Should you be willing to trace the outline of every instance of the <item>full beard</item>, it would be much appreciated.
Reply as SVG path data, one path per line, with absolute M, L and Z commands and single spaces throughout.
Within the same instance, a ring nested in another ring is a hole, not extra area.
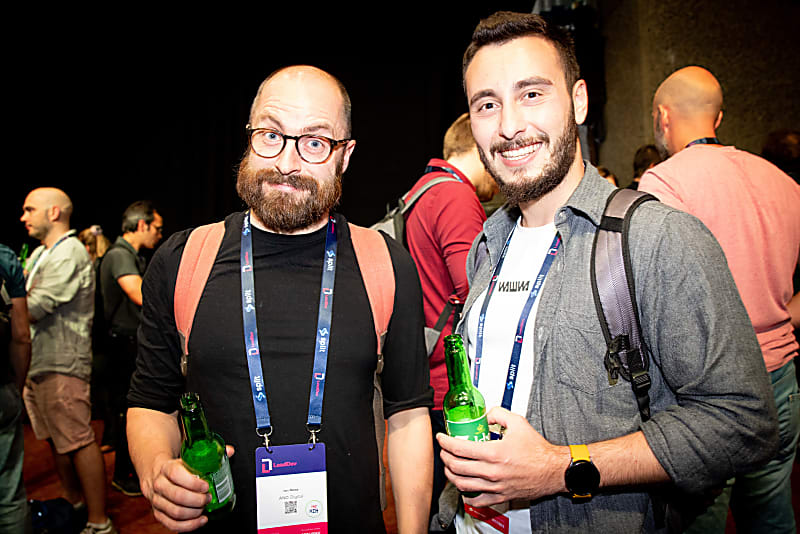
M 570 114 L 567 118 L 567 125 L 562 135 L 558 138 L 553 146 L 552 159 L 541 171 L 538 177 L 522 176 L 526 170 L 520 169 L 511 173 L 523 178 L 513 182 L 503 178 L 495 165 L 486 155 L 483 149 L 479 146 L 479 156 L 485 167 L 494 178 L 510 206 L 515 207 L 523 203 L 537 200 L 553 190 L 563 181 L 573 163 L 577 144 L 577 126 Z M 528 145 L 533 142 L 541 142 L 545 145 L 550 145 L 550 137 L 544 133 L 535 139 L 530 138 L 494 144 L 489 148 L 492 155 L 498 152 L 513 149 Z
M 290 233 L 310 226 L 319 221 L 338 204 L 342 189 L 341 180 L 342 160 L 337 162 L 334 176 L 327 180 L 319 181 L 310 176 L 301 174 L 283 175 L 275 169 L 251 169 L 247 155 L 240 164 L 237 179 L 237 191 L 240 197 L 260 221 L 268 228 L 277 232 Z M 299 192 L 290 192 L 267 189 L 266 192 L 263 184 L 288 185 L 294 188 Z

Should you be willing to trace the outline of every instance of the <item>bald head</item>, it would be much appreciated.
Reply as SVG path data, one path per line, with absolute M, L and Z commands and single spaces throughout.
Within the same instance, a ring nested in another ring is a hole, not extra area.
M 673 73 L 661 84 L 656 92 L 654 100 L 655 105 L 662 105 L 672 110 L 676 117 L 687 120 L 706 120 L 715 122 L 722 107 L 723 100 L 721 86 L 715 77 L 706 69 L 695 66 L 689 66 L 681 69 Z
M 716 136 L 715 132 L 722 120 L 722 109 L 723 99 L 721 87 L 716 78 L 707 70 L 701 67 L 689 66 L 678 70 L 671 75 L 658 87 L 653 100 L 653 114 L 656 145 L 664 158 L 683 149 L 690 142 L 700 138 Z
M 35 189 L 28 194 L 23 205 L 23 214 L 20 219 L 25 225 L 30 236 L 42 241 L 46 246 L 50 246 L 52 242 L 68 231 L 73 207 L 70 199 L 61 189 L 46 187 Z
M 338 110 L 343 127 L 342 137 L 351 137 L 351 103 L 350 98 L 343 84 L 334 76 L 316 67 L 305 65 L 295 65 L 276 70 L 267 77 L 260 85 L 251 107 L 249 121 L 252 126 L 257 123 L 259 108 L 263 102 L 265 95 L 269 95 L 272 89 L 277 89 L 278 92 L 287 85 L 314 90 L 324 93 L 333 92 L 338 93 Z
M 58 208 L 57 220 L 62 220 L 68 225 L 73 209 L 72 202 L 66 193 L 57 188 L 47 187 L 34 189 L 29 195 L 29 199 L 31 197 L 43 206 L 47 208 Z

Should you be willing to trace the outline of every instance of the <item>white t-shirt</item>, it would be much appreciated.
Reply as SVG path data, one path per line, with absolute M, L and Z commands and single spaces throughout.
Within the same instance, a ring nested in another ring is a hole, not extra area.
M 486 402 L 487 411 L 495 406 L 501 406 L 514 342 L 521 314 L 556 234 L 554 223 L 539 227 L 527 228 L 521 226 L 518 220 L 493 294 L 486 312 L 484 324 L 484 338 L 478 387 Z M 459 533 L 529 533 L 530 529 L 529 501 L 515 501 L 492 506 L 491 510 L 483 509 L 473 515 L 483 515 L 489 521 L 480 521 L 468 514 L 456 516 L 456 528 Z M 535 361 L 533 350 L 534 331 L 533 327 L 544 285 L 539 292 L 524 327 L 524 336 L 511 407 L 511 411 L 526 417 L 531 390 Z M 474 379 L 474 366 L 480 310 L 486 295 L 485 290 L 472 305 L 467 324 L 470 342 L 467 349 L 471 364 L 471 375 Z

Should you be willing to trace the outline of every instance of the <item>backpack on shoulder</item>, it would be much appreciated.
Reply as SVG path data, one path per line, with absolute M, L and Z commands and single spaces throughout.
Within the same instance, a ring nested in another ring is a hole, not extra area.
M 386 468 L 383 461 L 383 456 L 386 428 L 383 411 L 383 399 L 381 383 L 381 373 L 383 369 L 383 345 L 393 311 L 395 288 L 394 272 L 388 247 L 379 232 L 348 223 L 357 261 L 365 286 L 372 313 L 377 345 L 377 360 L 374 378 L 373 413 L 379 463 L 381 508 L 385 509 L 387 505 L 386 490 Z M 174 295 L 174 315 L 182 351 L 180 366 L 182 374 L 186 376 L 189 362 L 188 343 L 196 310 L 214 263 L 225 233 L 224 221 L 195 228 L 190 234 L 180 260 Z
M 650 353 L 642 338 L 635 295 L 635 287 L 629 252 L 628 239 L 630 219 L 636 208 L 646 201 L 657 200 L 654 196 L 634 190 L 616 189 L 608 198 L 600 224 L 594 238 L 590 267 L 592 290 L 598 316 L 607 346 L 604 362 L 610 385 L 615 385 L 619 377 L 630 382 L 639 410 L 642 422 L 650 419 L 649 395 L 650 381 L 649 372 Z
M 425 184 L 411 196 L 409 196 L 410 191 L 404 194 L 398 201 L 397 205 L 393 208 L 387 207 L 387 214 L 378 222 L 370 226 L 370 229 L 382 231 L 406 247 L 405 232 L 405 216 L 423 194 L 436 185 L 446 182 L 458 182 L 459 180 L 452 176 L 441 176 L 431 180 Z M 430 167 L 425 172 L 444 171 L 444 169 L 438 168 L 429 171 Z
M 387 207 L 387 214 L 378 222 L 370 226 L 370 229 L 381 231 L 400 243 L 407 249 L 407 245 L 405 237 L 405 220 L 408 213 L 423 194 L 436 185 L 447 182 L 462 182 L 452 171 L 444 167 L 428 166 L 425 170 L 425 174 L 433 172 L 446 172 L 450 175 L 436 177 L 426 183 L 410 196 L 411 191 L 406 192 L 398 201 L 397 205 L 393 208 Z M 424 331 L 427 355 L 431 355 L 450 316 L 455 313 L 454 324 L 458 322 L 463 304 L 455 295 L 451 295 L 439 316 L 433 328 L 425 326 Z
M 633 213 L 642 203 L 657 199 L 653 196 L 636 190 L 618 189 L 609 196 L 600 225 L 594 239 L 590 272 L 593 294 L 598 316 L 607 346 L 604 362 L 610 385 L 615 384 L 620 377 L 629 382 L 636 400 L 642 423 L 651 417 L 649 391 L 651 382 L 649 373 L 651 354 L 642 336 L 628 241 L 630 220 Z M 668 532 L 683 532 L 714 500 L 713 491 L 708 491 L 701 495 L 688 495 L 668 485 L 651 493 L 654 503 L 656 524 L 666 528 Z

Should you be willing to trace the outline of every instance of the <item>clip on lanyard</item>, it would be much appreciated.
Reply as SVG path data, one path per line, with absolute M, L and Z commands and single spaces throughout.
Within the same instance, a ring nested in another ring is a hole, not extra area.
M 692 141 L 684 147 L 687 148 L 694 145 L 703 144 L 721 145 L 721 143 L 717 137 L 707 137 L 698 139 Z
M 243 222 L 240 257 L 242 292 L 242 305 L 246 354 L 251 384 L 257 426 L 256 433 L 264 439 L 266 449 L 270 452 L 269 439 L 272 429 L 262 370 L 257 328 L 253 268 L 252 233 L 249 211 Z M 309 444 L 312 449 L 316 443 L 316 434 L 320 431 L 322 416 L 322 409 L 332 315 L 333 296 L 337 253 L 337 241 L 335 220 L 331 215 L 326 232 L 326 239 L 316 338 L 315 353 L 307 425 L 310 435 Z
M 552 242 L 524 306 L 519 319 L 511 355 L 504 393 L 501 406 L 510 411 L 513 397 L 527 320 L 549 270 L 560 247 L 561 239 L 557 233 Z M 483 345 L 486 313 L 489 301 L 495 289 L 504 260 L 514 231 L 512 231 L 507 239 L 497 264 L 494 270 L 480 311 L 477 336 L 473 383 L 478 388 Z

